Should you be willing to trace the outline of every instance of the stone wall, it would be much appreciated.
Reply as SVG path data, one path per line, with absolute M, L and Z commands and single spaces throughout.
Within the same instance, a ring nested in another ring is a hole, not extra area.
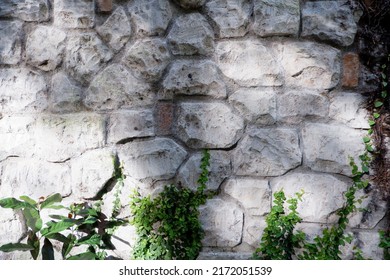
M 322 228 L 336 221 L 335 213 L 343 204 L 343 194 L 351 183 L 348 155 L 357 158 L 364 150 L 362 138 L 368 128 L 364 97 L 360 93 L 361 85 L 359 59 L 354 41 L 360 12 L 345 1 L 251 0 L 98 0 L 4 0 L 0 6 L 0 197 L 28 195 L 36 198 L 58 192 L 69 202 L 102 197 L 108 211 L 114 196 L 108 185 L 113 173 L 112 155 L 117 155 L 123 163 L 127 181 L 122 193 L 123 217 L 129 216 L 128 196 L 132 188 L 139 188 L 143 194 L 157 192 L 165 183 L 180 182 L 195 189 L 202 148 L 211 149 L 211 174 L 209 190 L 218 190 L 218 195 L 201 208 L 201 218 L 206 234 L 200 259 L 221 258 L 248 258 L 258 244 L 275 191 L 283 189 L 289 196 L 302 189 L 306 192 L 298 209 L 304 221 L 300 227 L 311 235 L 319 233 Z M 350 231 L 356 235 L 358 245 L 367 257 L 381 259 L 377 232 L 386 213 L 386 204 L 372 190 L 368 190 L 363 204 L 368 211 L 352 215 Z M 25 224 L 16 213 L 0 209 L 0 243 L 14 242 L 24 237 Z M 113 253 L 122 258 L 129 258 L 134 229 L 128 226 L 115 233 L 121 238 L 114 241 L 118 249 Z M 28 254 L 0 254 L 0 259 L 15 258 L 28 258 Z M 348 258 L 351 248 L 344 249 Z

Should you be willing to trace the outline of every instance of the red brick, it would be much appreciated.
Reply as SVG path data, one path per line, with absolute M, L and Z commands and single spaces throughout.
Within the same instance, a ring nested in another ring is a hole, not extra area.
M 155 110 L 156 128 L 156 134 L 159 135 L 167 135 L 171 134 L 172 130 L 173 119 L 174 113 L 174 104 L 172 103 L 158 103 L 156 106 Z
M 342 82 L 342 86 L 348 88 L 356 88 L 359 84 L 359 79 L 360 63 L 358 54 L 350 52 L 343 55 L 343 71 Z
M 104 12 L 110 12 L 112 9 L 112 0 L 98 0 L 97 4 L 98 4 L 99 11 Z

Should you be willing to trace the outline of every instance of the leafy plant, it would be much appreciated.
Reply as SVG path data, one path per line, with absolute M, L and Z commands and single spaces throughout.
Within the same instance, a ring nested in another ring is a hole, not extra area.
M 199 219 L 199 212 L 198 207 L 206 202 L 207 196 L 205 192 L 209 171 L 208 171 L 210 156 L 209 151 L 204 151 L 200 166 L 201 174 L 198 180 L 199 185 L 196 192 L 181 186 L 171 185 L 165 186 L 163 191 L 157 195 L 153 200 L 150 196 L 142 197 L 137 191 L 132 197 L 130 207 L 133 215 L 131 222 L 136 228 L 138 237 L 132 253 L 134 259 L 145 259 L 149 260 L 170 259 L 196 259 L 201 249 L 201 241 L 204 235 Z
M 385 231 L 381 231 L 379 232 L 380 236 L 380 240 L 379 247 L 382 248 L 383 248 L 384 254 L 384 259 L 386 260 L 390 260 L 390 233 Z

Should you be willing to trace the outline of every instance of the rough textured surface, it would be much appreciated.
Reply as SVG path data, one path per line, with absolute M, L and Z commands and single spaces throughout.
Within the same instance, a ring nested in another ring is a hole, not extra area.
M 6 0 L 2 1 L 0 9 L 0 17 L 15 17 L 28 22 L 38 21 L 39 22 L 47 21 L 49 18 L 49 0 Z
M 0 64 L 4 64 L 8 65 L 17 64 L 21 59 L 21 41 L 22 23 L 17 21 L 2 21 L 0 27 L 0 39 L 1 37 L 0 46 Z M 1 14 L 1 9 L 0 12 Z
M 51 88 L 51 95 L 50 93 L 52 110 L 54 112 L 68 113 L 77 111 L 81 110 L 82 90 L 76 83 L 63 72 L 58 72 L 57 74 L 53 75 L 52 79 Z
M 95 18 L 94 9 L 94 0 L 55 0 L 54 3 L 54 25 L 64 28 L 90 28 L 94 26 L 94 16 Z
M 197 8 L 201 7 L 206 1 L 207 0 L 173 0 L 177 3 L 182 7 L 186 9 Z

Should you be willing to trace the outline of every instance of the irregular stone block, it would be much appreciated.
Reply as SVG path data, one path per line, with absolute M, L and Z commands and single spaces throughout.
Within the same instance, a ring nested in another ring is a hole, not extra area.
M 100 40 L 96 33 L 82 33 L 75 35 L 69 37 L 68 41 L 65 64 L 66 68 L 75 79 L 82 82 L 89 82 L 101 68 L 103 64 L 111 59 L 113 55 L 106 45 Z
M 228 0 L 212 0 L 207 2 L 205 7 L 207 15 L 214 21 L 217 27 L 220 38 L 233 37 L 239 37 L 243 36 L 247 33 L 250 20 L 251 12 L 251 0 L 240 0 L 236 1 Z
M 54 70 L 62 61 L 62 56 L 65 49 L 65 45 L 64 42 L 66 38 L 66 33 L 56 28 L 44 26 L 39 26 L 29 35 L 27 39 L 26 50 L 26 55 L 27 63 L 40 69 L 46 71 Z
M 253 29 L 255 33 L 261 36 L 286 36 L 284 35 L 298 36 L 300 25 L 300 4 L 299 0 L 291 0 L 287 1 L 281 0 L 255 0 L 254 5 L 254 22 Z
M 252 216 L 262 216 L 270 212 L 271 208 L 271 190 L 269 185 L 268 180 L 260 179 L 243 178 L 241 179 L 229 179 L 224 183 L 223 188 L 223 192 L 227 194 L 234 199 L 238 201 L 239 204 L 243 206 L 247 213 Z
M 51 108 L 53 112 L 60 113 L 66 113 L 78 111 L 81 109 L 81 105 L 82 89 L 63 72 L 58 72 L 57 74 L 53 75 L 52 79 L 51 88 Z
M 154 99 L 154 95 L 151 94 L 148 84 L 137 78 L 123 66 L 119 64 L 111 64 L 94 78 L 87 91 L 84 103 L 88 108 L 99 109 L 116 109 L 122 107 L 133 107 L 137 106 L 150 105 Z
M 267 225 L 264 217 L 254 216 L 245 215 L 245 218 L 243 232 L 243 239 L 242 241 L 255 248 L 259 246 L 261 239 L 262 234 Z
M 88 199 L 95 198 L 97 194 L 101 191 L 106 184 L 113 176 L 115 171 L 114 168 L 114 156 L 112 152 L 106 149 L 101 150 L 95 150 L 86 152 L 79 157 L 72 160 L 71 164 L 72 194 L 79 198 Z
M 286 85 L 290 87 L 300 87 L 314 89 L 330 89 L 336 87 L 340 79 L 340 52 L 336 49 L 332 47 L 312 42 L 298 42 L 288 41 L 283 43 L 278 43 L 275 47 L 280 49 L 281 63 L 285 71 L 286 77 Z
M 353 43 L 357 29 L 357 25 L 355 21 L 354 15 L 349 5 L 345 5 L 345 1 L 318 1 L 314 2 L 308 2 L 304 3 L 302 11 L 302 37 L 313 37 L 320 40 L 331 41 L 342 46 L 348 46 Z
M 241 86 L 253 87 L 254 86 L 280 86 L 282 85 L 280 69 L 274 58 L 267 48 L 259 41 L 245 40 L 241 40 L 239 41 L 226 41 L 218 43 L 216 48 L 217 62 L 224 75 L 233 80 Z
M 329 174 L 309 173 L 289 173 L 291 174 L 276 178 L 271 181 L 272 192 L 274 193 L 283 189 L 287 198 L 294 197 L 296 192 L 304 191 L 302 201 L 298 201 L 298 206 L 297 210 L 301 218 L 306 222 L 329 223 L 333 223 L 337 222 L 338 216 L 334 213 L 343 206 L 345 199 L 343 195 L 351 183 L 349 180 L 343 180 L 338 177 Z
M 346 53 L 343 57 L 343 68 L 342 83 L 343 87 L 350 88 L 356 88 L 359 84 L 360 66 L 359 55 L 356 53 L 349 52 L 351 53 Z
M 310 91 L 289 91 L 282 95 L 279 95 L 277 100 L 278 108 L 278 117 L 282 120 L 289 123 L 294 122 L 300 122 L 303 120 L 310 118 L 324 118 L 327 116 L 329 109 L 329 102 L 326 96 L 322 94 Z
M 131 2 L 128 7 L 132 19 L 135 23 L 136 30 L 134 31 L 138 34 L 148 36 L 160 35 L 164 35 L 170 21 L 172 17 L 172 11 L 170 5 L 169 0 L 136 0 Z
M 230 156 L 227 152 L 223 151 L 210 151 L 210 155 L 209 180 L 206 184 L 207 186 L 207 190 L 211 190 L 216 191 L 224 180 L 226 178 L 230 176 L 231 172 L 231 161 Z M 197 182 L 201 173 L 200 167 L 202 155 L 201 153 L 196 153 L 195 155 L 191 156 L 188 160 L 180 169 L 177 177 L 177 181 L 181 182 L 185 186 L 195 191 L 199 185 Z
M 243 213 L 238 206 L 230 202 L 227 202 L 219 198 L 208 199 L 205 205 L 199 206 L 200 214 L 200 220 L 205 233 L 205 235 L 202 241 L 203 246 L 218 247 L 233 247 L 237 245 L 241 242 L 243 225 Z
M 217 66 L 213 62 L 206 60 L 181 60 L 174 62 L 163 82 L 164 94 L 167 97 L 174 97 L 171 95 L 205 95 L 217 98 L 226 98 L 226 86 L 222 79 Z
M 21 58 L 21 47 L 22 23 L 17 21 L 2 21 L 0 27 L 0 39 L 1 37 L 0 46 L 0 64 L 12 65 L 20 62 Z M 0 12 L 1 14 L 1 7 Z
M 171 57 L 166 41 L 160 38 L 148 38 L 142 40 L 136 41 L 136 43 L 130 47 L 123 58 L 123 62 L 136 73 L 138 73 L 140 76 L 149 81 L 155 82 L 159 80 L 164 70 L 170 61 Z
M 19 69 L 13 69 L 0 69 L 0 113 L 37 112 L 43 111 L 47 106 L 47 86 L 44 77 L 34 72 L 23 68 Z
M 95 9 L 94 4 L 94 0 L 55 0 L 54 3 L 54 25 L 63 28 L 92 28 L 94 25 Z
M 115 52 L 119 52 L 122 48 L 128 41 L 131 35 L 131 27 L 130 22 L 123 8 L 119 6 L 114 12 L 105 22 L 104 24 L 96 28 L 97 32 L 102 38 Z
M 349 176 L 351 175 L 351 168 L 349 165 L 349 157 L 354 157 L 355 163 L 360 164 L 358 156 L 364 153 L 365 149 L 362 139 L 364 135 L 364 132 L 340 125 L 316 124 L 307 124 L 302 130 L 302 139 L 305 158 L 305 162 L 311 169 L 324 172 L 340 173 Z
M 189 14 L 183 15 L 176 19 L 167 37 L 169 46 L 170 46 L 171 50 L 174 55 L 207 55 L 211 54 L 214 50 L 214 33 L 211 27 L 205 18 L 201 14 L 197 13 L 193 13 Z
M 290 170 L 295 168 L 301 164 L 302 158 L 302 153 L 299 146 L 299 141 L 298 134 L 295 130 L 291 129 L 278 128 L 274 129 L 255 129 L 255 128 L 248 131 L 248 135 L 241 140 L 233 155 L 233 167 L 236 175 L 271 176 L 278 176 L 283 174 Z
M 140 137 L 154 136 L 154 120 L 152 111 L 143 109 L 144 110 L 139 110 L 119 111 L 111 114 L 109 120 L 108 129 L 107 127 L 108 133 L 107 137 L 109 143 L 117 143 L 123 140 Z
M 207 1 L 205 0 L 175 0 L 175 2 L 179 4 L 182 7 L 186 9 L 192 9 L 201 7 Z
M 48 0 L 6 0 L 2 1 L 0 9 L 0 17 L 15 17 L 28 22 L 36 21 L 40 22 L 49 20 L 49 4 Z
M 67 196 L 71 194 L 70 181 L 70 170 L 68 165 L 64 163 L 52 163 L 41 161 L 35 159 L 19 158 L 10 158 L 3 162 L 2 163 L 3 169 L 1 177 L 2 187 L 0 193 L 0 197 L 14 197 L 18 198 L 19 196 L 26 195 L 37 201 L 39 197 L 43 196 L 45 197 L 54 193 L 59 193 L 63 196 Z
M 103 146 L 104 140 L 105 121 L 103 116 L 95 114 L 68 114 L 66 115 L 43 115 L 38 118 L 35 131 L 36 147 L 35 151 L 37 156 L 52 162 L 57 162 L 64 161 L 73 157 L 81 154 L 87 150 L 98 148 Z
M 380 239 L 379 233 L 376 231 L 373 231 L 369 232 L 359 232 L 357 233 L 357 237 L 359 241 L 359 247 L 362 251 L 362 255 L 366 258 L 369 258 L 375 260 L 383 260 L 384 256 L 383 250 L 384 249 L 379 247 Z
M 3 244 L 10 243 L 17 243 L 23 236 L 26 232 L 26 228 L 22 222 L 18 218 L 16 213 L 11 209 L 1 208 L 0 229 L 0 244 L 5 245 Z M 0 260 L 6 260 L 5 256 L 1 256 L 2 251 L 0 254 Z M 0 198 L 4 198 L 2 194 L 0 194 Z M 6 254 L 9 255 L 11 254 Z
M 249 121 L 257 124 L 268 125 L 275 123 L 276 119 L 276 98 L 277 94 L 276 90 L 272 89 L 256 88 L 241 88 L 229 96 L 229 100 L 232 105 L 240 112 L 245 119 Z
M 369 114 L 366 108 L 366 104 L 367 100 L 362 94 L 350 92 L 332 92 L 330 95 L 330 109 L 329 114 L 330 118 L 349 126 L 355 128 L 362 128 L 367 129 L 370 127 L 368 123 L 368 118 Z
M 172 140 L 167 138 L 155 138 L 157 139 L 130 142 L 123 145 L 118 148 L 118 155 L 120 160 L 124 165 L 124 171 L 127 176 L 140 180 L 145 179 L 159 180 L 160 179 L 169 179 L 173 177 L 177 170 L 184 160 L 187 154 L 187 153 L 182 147 Z
M 176 128 L 177 136 L 191 148 L 228 148 L 235 144 L 238 140 L 244 128 L 244 123 L 242 118 L 234 114 L 229 107 L 222 103 L 204 103 L 199 102 L 195 103 L 183 103 L 178 106 Z

